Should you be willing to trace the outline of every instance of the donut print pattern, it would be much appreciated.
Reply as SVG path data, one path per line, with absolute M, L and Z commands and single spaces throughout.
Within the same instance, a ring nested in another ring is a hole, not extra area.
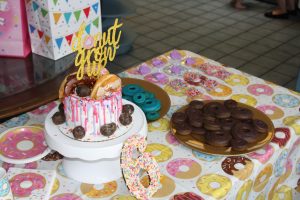
M 203 193 L 216 199 L 221 199 L 227 195 L 230 190 L 232 186 L 232 182 L 231 181 L 228 177 L 216 174 L 209 174 L 201 176 L 199 179 L 198 179 L 196 184 L 199 191 Z
M 255 106 L 257 104 L 257 100 L 253 97 L 249 95 L 241 94 L 234 94 L 236 95 L 232 95 L 231 98 L 232 99 L 238 102 L 246 104 L 250 106 Z
M 225 79 L 225 82 L 230 85 L 233 86 L 240 86 L 240 85 L 244 86 L 248 84 L 249 83 L 249 79 L 246 77 L 241 75 L 235 74 L 232 75 Z
M 142 64 L 135 68 L 131 68 L 128 70 L 126 71 L 130 74 L 139 75 L 145 75 L 150 73 L 151 71 L 151 70 L 150 66 L 146 63 L 142 63 Z
M 145 152 L 151 153 L 152 157 L 153 155 L 155 159 L 157 162 L 164 162 L 168 160 L 173 156 L 173 152 L 172 149 L 165 145 L 157 143 L 150 143 L 152 144 L 148 144 L 146 149 Z
M 272 142 L 278 144 L 280 148 L 284 147 L 289 140 L 290 138 L 290 132 L 289 128 L 284 128 L 285 127 L 281 128 L 276 128 L 275 131 L 274 138 L 273 136 Z
M 251 174 L 253 170 L 254 165 L 252 161 L 249 159 L 245 157 L 239 156 L 229 156 L 222 161 L 221 166 L 224 172 L 230 175 L 232 175 L 241 180 L 244 180 L 248 178 Z M 238 164 L 243 165 L 243 168 L 236 168 L 237 163 Z
M 74 194 L 70 193 L 62 193 L 64 194 L 59 194 L 54 196 L 51 198 L 49 199 L 52 200 L 81 200 L 83 199 L 78 196 Z
M 201 171 L 201 166 L 195 161 L 191 159 L 185 158 L 178 158 L 171 161 L 167 164 L 167 172 L 172 176 L 181 179 L 190 179 L 195 177 L 199 175 Z
M 39 190 L 44 188 L 46 184 L 46 180 L 45 177 L 39 174 L 35 173 L 24 173 L 16 175 L 10 179 L 10 183 L 12 191 L 14 196 L 19 197 L 26 197 L 30 196 L 33 192 L 35 190 Z M 30 183 L 31 184 L 30 187 L 23 187 L 21 186 L 22 182 L 26 182 L 25 181 Z
M 272 174 L 273 170 L 273 166 L 271 164 L 267 164 L 259 173 L 256 178 L 253 186 L 253 190 L 256 192 L 259 192 L 263 190 L 267 184 Z
M 184 59 L 186 55 L 185 51 L 181 50 L 177 50 L 175 49 L 166 54 L 167 57 L 172 60 L 180 61 Z
M 57 192 L 60 186 L 60 183 L 58 179 L 56 177 L 52 187 L 50 195 L 51 194 L 52 195 Z
M 194 100 L 211 100 L 212 98 L 210 96 L 206 95 L 198 89 L 194 87 L 190 87 L 192 88 L 188 88 L 186 91 L 187 101 L 188 103 Z
M 228 77 L 232 75 L 231 73 L 226 70 L 223 66 L 211 64 L 209 63 L 205 63 L 201 65 L 197 68 L 199 69 L 207 75 L 209 76 L 213 76 L 219 79 L 224 80 L 228 78 Z
M 173 76 L 177 76 L 181 77 L 187 70 L 186 68 L 179 65 L 173 64 L 175 65 L 170 65 L 165 67 L 163 70 L 166 74 Z
M 184 81 L 180 79 L 175 79 L 171 81 L 164 87 L 164 89 L 169 95 L 180 96 L 178 97 L 185 96 L 185 93 L 188 87 L 188 84 Z
M 271 158 L 274 153 L 274 151 L 275 151 L 273 146 L 269 144 L 267 144 L 267 145 L 260 149 L 254 152 L 249 153 L 248 156 L 251 158 L 256 159 L 261 163 L 263 164 L 267 162 Z
M 169 122 L 166 118 L 162 118 L 154 122 L 148 124 L 148 129 L 150 132 L 155 131 L 164 131 L 162 132 L 169 131 L 170 129 Z
M 41 115 L 49 113 L 52 109 L 56 107 L 57 104 L 54 102 L 52 102 L 48 104 L 40 107 L 39 108 L 32 111 L 31 113 L 37 115 Z
M 0 181 L 0 198 L 5 196 L 9 194 L 8 193 L 10 192 L 10 185 L 7 178 L 2 178 Z
M 275 106 L 271 105 L 260 105 L 262 106 L 258 106 L 257 109 L 263 112 L 267 115 L 268 115 L 269 118 L 274 120 L 282 118 L 284 116 L 284 112 L 279 108 Z
M 161 56 L 154 58 L 148 63 L 154 67 L 159 68 L 160 68 L 164 67 L 168 62 L 167 58 L 164 56 Z
M 176 146 L 180 144 L 174 135 L 170 132 L 168 134 L 167 133 L 165 138 L 168 143 L 168 144 Z
M 239 190 L 236 196 L 236 200 L 239 200 L 248 199 L 250 194 L 253 183 L 253 181 L 252 180 L 248 180 L 245 182 L 244 183 Z
M 192 152 L 195 157 L 196 158 L 200 160 L 201 160 L 205 161 L 210 162 L 218 160 L 222 158 L 221 156 L 214 155 L 202 153 L 198 151 L 192 150 Z
M 253 95 L 258 96 L 262 95 L 271 96 L 274 92 L 272 88 L 270 86 L 262 84 L 252 84 L 247 87 L 248 92 Z
M 299 106 L 299 99 L 291 95 L 287 94 L 276 94 L 278 95 L 274 95 L 272 101 L 273 99 L 273 102 L 277 105 L 281 107 L 288 108 L 293 108 Z
M 283 150 L 276 161 L 274 165 L 274 173 L 276 177 L 278 177 L 282 175 L 284 173 L 285 165 L 287 161 L 288 156 L 288 152 L 285 148 L 285 150 Z
M 37 169 L 38 165 L 38 163 L 36 162 L 32 162 L 21 165 L 17 165 L 17 166 L 14 164 L 4 162 L 3 161 L 2 166 L 7 172 L 9 169 L 9 168 L 14 167 L 15 167 L 15 166 L 19 168 L 32 169 Z
M 83 194 L 90 198 L 102 198 L 110 196 L 116 192 L 118 186 L 116 181 L 111 181 L 113 182 L 110 182 L 102 184 L 95 184 L 97 185 L 83 183 L 80 185 L 80 189 L 82 193 Z
M 296 135 L 300 135 L 300 116 L 290 116 L 285 118 L 284 118 L 283 122 L 286 126 L 291 127 L 294 129 Z
M 152 73 L 145 76 L 144 79 L 155 84 L 165 85 L 166 84 L 170 81 L 169 80 L 168 76 L 163 73 L 157 72 L 153 73 Z
M 180 193 L 173 196 L 171 200 L 205 200 L 205 199 L 198 195 L 192 192 L 186 192 L 184 193 Z
M 225 85 L 219 84 L 217 86 L 212 89 L 213 90 L 208 91 L 208 94 L 212 95 L 210 96 L 220 97 L 224 97 L 228 96 L 232 94 L 232 89 L 229 87 Z
M 24 113 L 26 114 L 19 115 L 18 117 L 15 117 L 3 123 L 3 125 L 7 127 L 8 128 L 16 127 L 17 126 L 21 126 L 25 124 L 27 123 L 25 122 L 28 122 L 30 118 L 28 114 Z

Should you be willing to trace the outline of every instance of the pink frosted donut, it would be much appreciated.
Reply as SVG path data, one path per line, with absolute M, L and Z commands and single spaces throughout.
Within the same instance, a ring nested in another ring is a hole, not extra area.
M 273 90 L 270 86 L 262 84 L 252 84 L 254 85 L 249 85 L 247 88 L 248 92 L 256 96 L 264 95 L 271 96 L 273 94 Z
M 171 161 L 167 164 L 167 172 L 171 175 L 177 178 L 186 179 L 190 179 L 195 177 L 199 175 L 201 171 L 201 166 L 195 161 L 191 159 L 185 158 L 178 158 Z
M 166 140 L 169 144 L 174 145 L 176 146 L 180 144 L 173 134 L 170 132 L 167 134 L 166 135 Z
M 82 200 L 80 197 L 74 194 L 70 193 L 62 193 L 64 194 L 59 194 L 55 196 L 54 196 L 49 200 Z
M 46 180 L 45 179 L 42 175 L 35 173 L 24 173 L 16 175 L 10 179 L 10 183 L 14 196 L 19 197 L 27 197 L 31 195 L 34 190 L 44 189 L 42 188 L 44 188 L 46 184 Z M 24 182 L 26 181 L 31 183 L 31 186 L 25 188 L 20 185 Z
M 57 104 L 54 102 L 52 102 L 48 104 L 40 107 L 39 108 L 32 111 L 31 113 L 38 115 L 40 115 L 48 113 L 55 107 L 56 107 Z
M 193 100 L 211 100 L 212 98 L 210 96 L 206 95 L 200 91 L 200 90 L 194 87 L 190 87 L 192 88 L 189 88 L 186 90 L 187 100 L 189 102 Z
M 283 117 L 284 116 L 284 112 L 279 108 L 275 106 L 271 105 L 261 105 L 256 108 L 258 109 L 265 113 L 269 117 L 274 120 L 275 119 L 279 119 Z
M 164 85 L 168 83 L 169 81 L 169 79 L 167 75 L 163 73 L 157 72 L 155 73 L 149 74 L 144 77 L 144 79 L 150 82 Z
M 37 162 L 32 162 L 30 163 L 26 163 L 25 165 L 21 165 L 21 168 L 30 169 L 36 169 L 38 165 Z M 10 169 L 8 168 L 15 167 L 15 164 L 14 164 L 3 162 L 2 167 L 7 171 Z
M 231 75 L 233 75 L 229 72 L 227 72 L 223 66 L 220 66 L 207 63 L 205 63 L 201 65 L 200 64 L 199 69 L 202 71 L 206 74 L 210 76 L 213 76 L 222 80 L 224 80 Z
M 33 157 L 38 155 L 42 153 L 47 149 L 47 145 L 45 143 L 44 134 L 42 134 L 32 133 L 31 130 L 27 129 L 22 132 L 16 134 L 13 132 L 9 132 L 6 136 L 5 140 L 1 143 L 0 148 L 0 152 L 5 156 L 9 158 L 16 159 L 24 159 Z M 23 150 L 18 149 L 18 144 L 24 141 L 28 141 L 32 142 L 32 148 L 28 150 L 23 151 Z
M 248 155 L 251 159 L 252 158 L 259 160 L 263 165 L 265 163 L 270 159 L 274 152 L 274 149 L 272 145 L 269 144 L 267 145 L 261 149 L 254 152 L 249 153 Z

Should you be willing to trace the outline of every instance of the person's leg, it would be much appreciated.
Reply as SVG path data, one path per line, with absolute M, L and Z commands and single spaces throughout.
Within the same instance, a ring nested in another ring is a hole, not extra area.
M 265 13 L 265 16 L 271 18 L 286 19 L 288 18 L 287 7 L 287 3 L 286 1 L 288 0 L 277 0 L 278 7 L 274 9 L 270 12 Z
M 287 0 L 287 10 L 292 11 L 296 9 L 296 1 L 294 0 Z
M 234 8 L 239 9 L 245 9 L 246 7 L 242 2 L 242 0 L 232 0 L 231 3 Z

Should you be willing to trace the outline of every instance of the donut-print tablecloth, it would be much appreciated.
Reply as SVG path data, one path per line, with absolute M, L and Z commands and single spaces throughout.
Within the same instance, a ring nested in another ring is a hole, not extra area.
M 174 50 L 144 63 L 119 74 L 123 77 L 132 77 L 147 80 L 161 86 L 171 97 L 171 107 L 167 115 L 155 122 L 149 124 L 148 143 L 147 151 L 154 155 L 160 167 L 162 175 L 161 182 L 161 187 L 151 199 L 244 199 L 259 200 L 270 199 L 300 199 L 300 114 L 298 110 L 300 103 L 300 94 L 274 84 L 252 76 L 229 67 L 224 67 L 220 63 L 187 51 Z M 193 99 L 228 99 L 230 98 L 255 107 L 267 114 L 273 121 L 276 128 L 276 134 L 272 142 L 260 150 L 241 156 L 219 156 L 207 155 L 190 149 L 178 143 L 169 130 L 169 119 L 173 112 Z M 47 169 L 56 169 L 57 175 L 51 194 L 51 200 L 112 199 L 135 199 L 130 196 L 123 179 L 116 180 L 108 183 L 95 185 L 80 183 L 66 177 L 61 165 L 61 161 L 39 161 L 23 165 L 15 165 L 4 163 L 0 163 L 5 169 L 12 167 Z M 19 116 L 1 124 L 0 131 L 2 132 L 11 127 L 23 125 L 30 125 L 43 126 L 46 115 L 58 102 L 53 102 L 35 110 Z M 147 186 L 148 180 L 142 177 L 141 182 Z

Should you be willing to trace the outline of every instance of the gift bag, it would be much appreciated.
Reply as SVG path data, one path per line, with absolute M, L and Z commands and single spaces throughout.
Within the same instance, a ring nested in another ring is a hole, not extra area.
M 30 52 L 30 43 L 29 36 L 27 28 L 27 23 L 25 7 L 25 0 L 0 0 L 0 56 L 26 57 Z
M 32 51 L 37 54 L 56 60 L 69 54 L 72 53 L 71 43 L 75 36 L 76 37 L 81 25 L 84 22 L 86 26 L 82 39 L 88 35 L 95 35 L 102 32 L 101 22 L 100 5 L 99 0 L 86 0 L 82 1 L 76 0 L 27 0 L 26 7 Z

